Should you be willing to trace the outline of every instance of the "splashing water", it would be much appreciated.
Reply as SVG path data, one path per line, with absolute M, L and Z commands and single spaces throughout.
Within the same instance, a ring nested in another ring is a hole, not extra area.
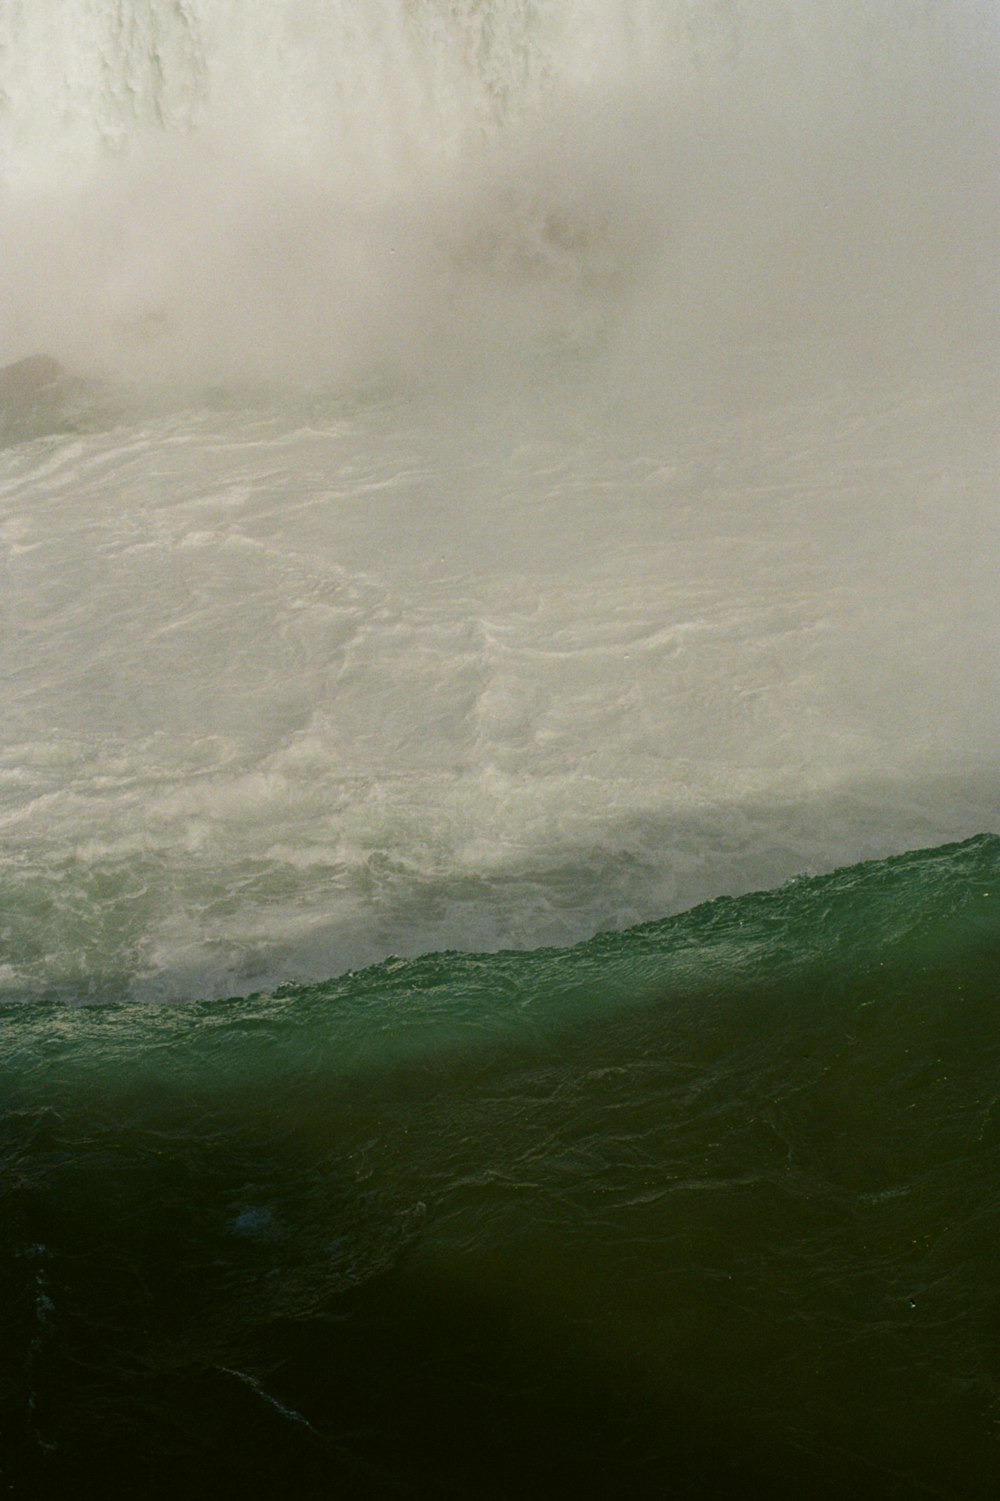
M 0 343 L 11 359 L 44 349 L 69 375 L 4 411 L 4 884 L 7 993 L 184 998 L 333 973 L 396 952 L 558 943 L 841 862 L 996 827 L 995 429 L 990 419 L 995 344 L 992 7 L 697 6 L 401 3 L 372 5 L 8 5 L 3 9 L 5 294 Z

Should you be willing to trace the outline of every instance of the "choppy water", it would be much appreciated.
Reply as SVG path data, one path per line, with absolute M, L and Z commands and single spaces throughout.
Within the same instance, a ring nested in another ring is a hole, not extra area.
M 995 506 L 986 427 L 965 439 L 969 408 L 952 385 L 858 383 L 732 417 L 696 403 L 655 432 L 612 417 L 570 378 L 536 388 L 536 410 L 495 406 L 468 431 L 455 416 L 394 401 L 338 416 L 328 403 L 282 415 L 187 412 L 104 432 L 39 440 L 8 452 L 6 488 L 4 824 L 5 994 L 98 999 L 193 998 L 330 975 L 396 953 L 563 943 L 802 873 L 993 828 L 996 817 Z
M 631 0 L 249 4 L 0 3 L 0 367 L 0 402 L 0 1043 L 5 1341 L 1 1469 L 9 1494 L 598 1495 L 994 1495 L 997 1485 L 995 1218 L 997 683 L 998 20 L 992 1 L 742 4 Z

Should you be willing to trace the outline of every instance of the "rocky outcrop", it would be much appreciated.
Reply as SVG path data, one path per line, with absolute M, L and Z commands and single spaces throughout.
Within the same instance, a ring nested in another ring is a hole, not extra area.
M 53 357 L 40 354 L 25 357 L 0 368 L 0 408 L 10 408 L 30 403 L 51 393 L 65 378 L 65 371 Z

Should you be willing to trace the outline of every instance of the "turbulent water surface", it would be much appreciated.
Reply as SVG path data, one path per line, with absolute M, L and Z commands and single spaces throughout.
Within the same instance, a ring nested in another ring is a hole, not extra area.
M 0 661 L 0 1037 L 4 1358 L 0 1370 L 0 1470 L 9 1494 L 680 1495 L 993 1496 L 1000 1482 L 1000 1332 L 991 1270 L 997 1227 L 998 708 L 996 371 L 1000 24 L 993 1 L 450 0 L 236 5 L 235 0 L 0 0 Z

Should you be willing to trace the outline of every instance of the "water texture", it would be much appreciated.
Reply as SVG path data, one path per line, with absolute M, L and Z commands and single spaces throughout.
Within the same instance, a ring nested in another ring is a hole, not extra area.
M 0 1476 L 25 1501 L 85 1495 L 993 1497 L 998 1488 L 996 1245 L 997 665 L 1000 25 L 993 0 L 578 0 L 294 0 L 0 0 L 0 1320 Z
M 1000 1474 L 994 1245 L 998 1228 L 997 999 L 1000 845 L 989 836 L 731 900 L 565 950 L 396 960 L 324 985 L 196 1006 L 66 1008 L 37 1004 L 5 1017 L 2 1046 L 5 1309 L 4 1429 L 14 1495 L 68 1494 L 80 1474 L 99 1492 L 171 1494 L 194 1479 L 196 1493 L 539 1496 L 570 1488 L 588 1495 L 823 1495 L 987 1497 Z

